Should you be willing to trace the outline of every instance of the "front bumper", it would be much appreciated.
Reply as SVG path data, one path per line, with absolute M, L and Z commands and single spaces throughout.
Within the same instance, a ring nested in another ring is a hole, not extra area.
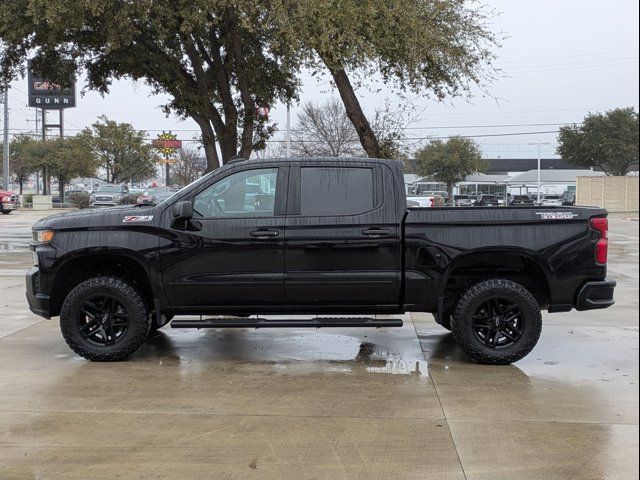
M 3 210 L 14 210 L 18 208 L 18 203 L 12 202 L 4 202 L 0 203 L 0 208 Z
M 39 283 L 38 279 L 39 271 L 38 267 L 32 267 L 26 274 L 26 295 L 30 310 L 37 315 L 47 319 L 51 318 L 49 306 L 50 302 L 50 296 L 38 292 Z
M 615 303 L 613 296 L 617 283 L 614 281 L 602 280 L 604 281 L 592 281 L 585 283 L 579 291 L 577 295 L 575 308 L 579 311 L 608 308 Z

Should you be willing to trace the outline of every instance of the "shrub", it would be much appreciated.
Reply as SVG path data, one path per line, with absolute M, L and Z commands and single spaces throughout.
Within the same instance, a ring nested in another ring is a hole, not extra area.
M 70 203 L 74 206 L 80 209 L 89 208 L 90 206 L 90 196 L 88 192 L 75 192 L 70 194 L 69 199 Z

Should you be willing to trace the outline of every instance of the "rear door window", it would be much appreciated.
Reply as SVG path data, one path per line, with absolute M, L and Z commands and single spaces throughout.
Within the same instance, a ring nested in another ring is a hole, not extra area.
M 301 215 L 308 216 L 357 215 L 373 210 L 375 204 L 374 179 L 374 168 L 328 167 L 301 167 L 301 193 L 300 204 Z

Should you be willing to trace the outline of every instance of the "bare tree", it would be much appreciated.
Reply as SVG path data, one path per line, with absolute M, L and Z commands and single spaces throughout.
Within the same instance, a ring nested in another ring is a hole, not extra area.
M 174 183 L 184 186 L 196 180 L 203 174 L 207 167 L 207 161 L 205 157 L 201 156 L 197 150 L 183 148 L 181 149 L 176 163 L 172 166 Z
M 315 104 L 308 102 L 302 105 L 301 111 L 297 116 L 297 124 L 293 131 L 292 152 L 298 156 L 330 156 L 334 157 L 355 156 L 361 156 L 365 153 L 360 145 L 358 134 L 347 115 L 344 106 L 339 100 L 333 98 L 323 104 Z
M 392 104 L 387 100 L 383 107 L 376 109 L 374 117 L 371 123 L 371 127 L 378 141 L 381 154 L 381 158 L 396 159 L 406 160 L 409 156 L 409 146 L 406 131 L 410 124 L 418 120 L 419 115 L 422 111 L 417 110 L 414 104 L 406 99 Z

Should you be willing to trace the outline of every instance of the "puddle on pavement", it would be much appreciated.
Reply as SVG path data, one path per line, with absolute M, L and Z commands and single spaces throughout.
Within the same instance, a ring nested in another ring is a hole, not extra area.
M 311 332 L 272 332 L 255 334 L 251 331 L 236 330 L 232 332 L 220 330 L 204 332 L 191 331 L 159 333 L 147 343 L 144 350 L 138 358 L 147 360 L 154 358 L 163 365 L 187 369 L 186 370 L 203 368 L 214 363 L 217 368 L 262 368 L 266 366 L 279 373 L 292 375 L 320 373 L 327 374 L 383 374 L 421 376 L 428 376 L 427 364 L 417 342 L 390 332 L 373 332 L 362 335 L 352 335 Z M 375 336 L 377 341 L 368 341 Z

